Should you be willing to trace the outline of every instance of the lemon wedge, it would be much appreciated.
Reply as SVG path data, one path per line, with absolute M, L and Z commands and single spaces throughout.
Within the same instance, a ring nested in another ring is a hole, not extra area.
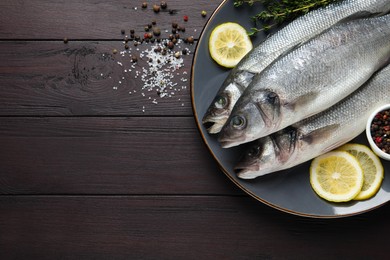
M 359 144 L 345 144 L 337 150 L 345 151 L 349 153 L 355 157 L 359 162 L 362 168 L 364 177 L 363 186 L 360 192 L 353 200 L 364 200 L 370 198 L 376 194 L 380 187 L 384 176 L 384 169 L 382 164 L 380 160 L 377 155 L 372 152 L 367 146 Z
M 347 152 L 343 151 L 333 151 L 322 155 L 314 159 L 311 164 L 310 171 L 310 182 L 313 189 L 320 197 L 326 200 L 334 202 L 342 202 L 349 201 L 356 197 L 359 192 L 360 192 L 363 185 L 363 171 L 358 160 L 353 156 Z
M 220 65 L 229 68 L 235 67 L 238 63 L 253 47 L 252 43 L 244 28 L 240 25 L 236 23 L 228 22 L 219 25 L 215 27 L 211 33 L 209 40 L 209 51 L 212 58 L 215 61 Z

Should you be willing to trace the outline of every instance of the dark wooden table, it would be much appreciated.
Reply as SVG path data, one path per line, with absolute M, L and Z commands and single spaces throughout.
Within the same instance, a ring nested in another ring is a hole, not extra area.
M 287 214 L 263 204 L 245 194 L 224 175 L 210 155 L 199 134 L 192 113 L 189 81 L 194 48 L 202 28 L 221 0 L 168 0 L 168 9 L 175 9 L 172 15 L 166 10 L 157 14 L 152 11 L 153 1 L 149 1 L 147 10 L 141 8 L 142 1 L 60 0 L 1 0 L 0 5 L 0 244 L 0 259 L 290 259 L 385 259 L 388 254 L 388 237 L 390 233 L 390 207 L 386 205 L 378 209 L 361 215 L 338 219 L 312 219 Z M 162 38 L 168 38 L 173 20 L 186 28 L 181 38 L 194 36 L 195 44 L 180 43 L 191 52 L 183 57 L 183 66 L 173 73 L 171 97 L 160 97 L 156 91 L 142 91 L 145 81 L 135 72 L 148 65 L 148 61 L 138 55 L 138 62 L 134 66 L 129 55 L 120 54 L 130 50 L 135 54 L 150 50 L 152 45 L 145 43 L 135 46 L 129 41 L 129 49 L 125 49 L 123 40 L 131 28 L 143 38 L 145 25 L 153 21 L 161 28 Z M 207 18 L 201 17 L 201 10 L 207 11 Z M 184 14 L 189 16 L 189 22 L 182 21 Z

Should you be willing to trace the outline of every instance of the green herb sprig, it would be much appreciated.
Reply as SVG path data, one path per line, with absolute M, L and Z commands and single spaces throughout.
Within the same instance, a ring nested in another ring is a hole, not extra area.
M 234 0 L 234 6 L 237 7 L 241 6 L 245 4 L 251 6 L 257 3 L 263 4 L 265 10 L 256 15 L 250 18 L 254 21 L 255 25 L 257 21 L 261 21 L 263 25 L 261 28 L 256 27 L 252 28 L 248 33 L 248 35 L 252 36 L 261 31 L 266 31 L 282 23 L 290 21 L 310 11 L 319 7 L 325 6 L 329 4 L 339 0 Z

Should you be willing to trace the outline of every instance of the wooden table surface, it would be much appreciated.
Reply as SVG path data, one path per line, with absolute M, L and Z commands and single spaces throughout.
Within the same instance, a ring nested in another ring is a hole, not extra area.
M 172 15 L 166 10 L 156 14 L 152 9 L 153 1 L 148 1 L 148 9 L 141 9 L 142 1 L 126 0 L 109 1 L 93 0 L 1 0 L 0 5 L 0 227 L 0 259 L 293 259 L 384 259 L 388 254 L 388 234 L 390 230 L 390 207 L 386 205 L 373 211 L 352 217 L 336 219 L 313 219 L 287 214 L 263 204 L 245 194 L 225 176 L 209 153 L 197 129 L 191 108 L 190 83 L 191 66 L 196 43 L 204 24 L 222 0 L 168 0 L 168 9 L 175 9 Z M 139 55 L 151 49 L 152 44 L 144 43 L 137 46 L 129 41 L 129 50 L 125 50 L 123 39 L 132 29 L 143 38 L 145 25 L 155 19 L 162 32 L 161 38 L 168 38 L 173 21 L 185 26 L 186 30 L 181 37 L 195 36 L 194 44 L 180 43 L 190 54 L 183 56 L 182 67 L 171 73 L 174 87 L 170 92 L 170 96 L 160 97 L 155 89 L 151 91 L 141 90 L 146 81 L 138 71 L 148 66 L 148 61 Z M 138 56 L 137 65 L 131 62 L 129 51 Z M 206 18 L 200 16 L 202 9 L 208 13 Z M 189 22 L 182 21 L 184 14 L 189 16 Z

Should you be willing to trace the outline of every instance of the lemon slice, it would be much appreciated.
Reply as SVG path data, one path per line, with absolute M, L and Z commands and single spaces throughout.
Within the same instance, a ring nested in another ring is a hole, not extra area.
M 337 150 L 345 151 L 349 153 L 355 157 L 359 162 L 362 168 L 364 177 L 363 186 L 361 192 L 353 200 L 364 200 L 369 198 L 375 195 L 379 189 L 381 185 L 382 181 L 384 177 L 384 169 L 382 164 L 379 158 L 366 146 L 359 144 L 345 144 Z
M 209 40 L 209 51 L 212 58 L 220 65 L 229 68 L 235 67 L 238 63 L 253 47 L 252 43 L 244 28 L 240 25 L 236 23 L 228 22 L 219 25 L 212 30 Z
M 343 202 L 352 200 L 360 192 L 363 185 L 363 172 L 359 162 L 356 158 L 347 152 L 343 151 L 332 151 L 316 158 L 312 161 L 310 169 L 310 182 L 314 191 L 321 197 L 326 200 L 336 202 Z

